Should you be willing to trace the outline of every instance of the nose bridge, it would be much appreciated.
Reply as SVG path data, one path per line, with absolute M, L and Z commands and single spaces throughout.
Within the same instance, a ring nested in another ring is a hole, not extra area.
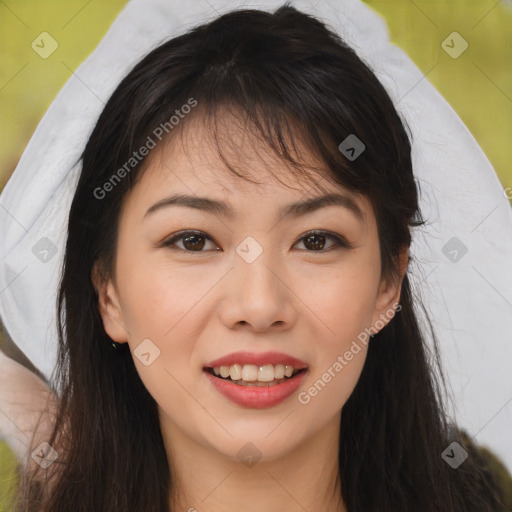
M 234 267 L 231 274 L 230 287 L 223 314 L 225 323 L 232 326 L 240 322 L 250 324 L 257 330 L 263 330 L 276 323 L 290 323 L 293 317 L 293 307 L 290 301 L 290 295 L 293 295 L 286 285 L 286 277 L 279 274 L 283 272 L 277 253 L 273 252 L 270 247 L 264 247 L 263 234 L 260 238 L 261 242 L 257 240 L 258 235 L 251 235 L 242 240 L 236 248 L 236 253 L 234 259 Z
M 265 237 L 267 242 L 264 246 L 263 235 L 249 235 L 236 247 L 235 272 L 245 284 L 248 289 L 256 294 L 262 292 L 276 294 L 280 294 L 280 287 L 276 281 L 276 272 L 280 266 L 277 254 L 272 252 L 272 248 L 268 242 L 269 237 Z

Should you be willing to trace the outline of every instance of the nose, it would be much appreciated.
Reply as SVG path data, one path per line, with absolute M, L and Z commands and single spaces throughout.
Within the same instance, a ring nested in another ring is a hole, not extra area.
M 257 332 L 284 330 L 291 328 L 298 318 L 297 299 L 290 282 L 290 277 L 283 268 L 275 263 L 275 259 L 264 251 L 256 260 L 249 263 L 237 255 L 234 261 L 234 267 L 226 278 L 223 293 L 223 299 L 220 311 L 220 317 L 225 326 L 231 329 L 246 329 Z

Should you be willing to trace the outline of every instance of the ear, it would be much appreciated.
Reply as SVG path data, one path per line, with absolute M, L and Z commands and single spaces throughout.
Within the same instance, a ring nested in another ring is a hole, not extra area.
M 387 278 L 381 280 L 372 321 L 372 331 L 375 335 L 379 331 L 393 318 L 395 311 L 400 299 L 401 288 L 404 277 L 406 273 L 409 261 L 409 249 L 405 245 L 400 252 L 398 263 L 398 275 L 392 275 Z
M 111 279 L 106 280 L 102 279 L 95 263 L 91 275 L 92 281 L 98 295 L 98 308 L 103 321 L 103 325 L 106 332 L 111 339 L 119 343 L 126 343 L 128 340 L 128 331 L 125 326 L 122 309 L 119 302 L 118 293 Z

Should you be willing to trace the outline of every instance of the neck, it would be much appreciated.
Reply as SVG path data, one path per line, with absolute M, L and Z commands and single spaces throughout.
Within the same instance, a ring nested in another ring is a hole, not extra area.
M 171 511 L 182 510 L 189 512 L 233 512 L 241 510 L 280 510 L 303 512 L 307 510 L 322 510 L 326 512 L 347 512 L 341 494 L 338 460 L 340 415 L 336 417 L 311 439 L 297 445 L 291 453 L 284 454 L 271 460 L 263 454 L 257 461 L 245 462 L 225 456 L 214 449 L 195 442 L 167 418 L 162 418 L 162 429 L 171 470 Z M 248 454 L 257 452 L 248 445 L 246 449 Z M 247 440 L 239 444 L 244 447 Z

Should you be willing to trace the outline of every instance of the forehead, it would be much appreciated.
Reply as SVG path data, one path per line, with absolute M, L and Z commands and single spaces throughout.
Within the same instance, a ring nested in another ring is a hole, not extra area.
M 232 199 L 256 194 L 262 196 L 275 195 L 283 198 L 341 191 L 357 200 L 364 212 L 364 197 L 352 192 L 335 181 L 333 176 L 319 156 L 312 151 L 298 131 L 287 135 L 285 143 L 295 163 L 288 161 L 276 152 L 255 128 L 253 124 L 245 120 L 242 115 L 225 112 L 215 116 L 214 122 L 200 115 L 195 115 L 180 127 L 150 153 L 145 162 L 141 177 L 136 186 L 146 196 L 155 197 L 172 188 L 178 188 L 184 193 L 212 192 L 217 191 Z

